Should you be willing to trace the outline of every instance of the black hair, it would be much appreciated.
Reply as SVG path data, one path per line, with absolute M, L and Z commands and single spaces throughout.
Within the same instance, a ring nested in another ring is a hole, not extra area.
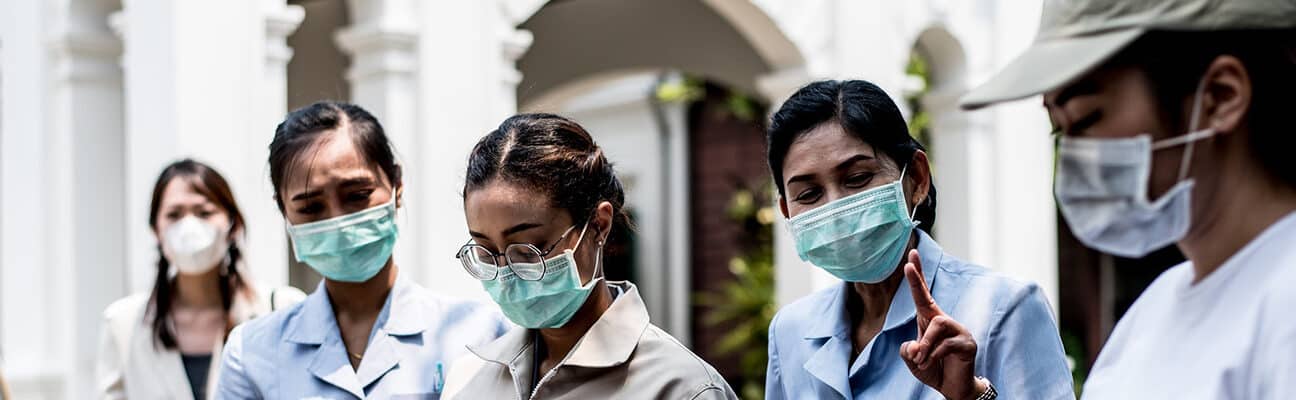
M 171 163 L 165 167 L 156 181 L 152 192 L 148 224 L 156 232 L 161 205 L 166 188 L 173 180 L 180 179 L 185 181 L 197 192 L 222 209 L 230 220 L 230 232 L 243 232 L 245 227 L 245 221 L 237 205 L 229 185 L 221 175 L 209 166 L 190 159 L 185 159 Z M 166 349 L 176 349 L 177 343 L 170 319 L 170 312 L 177 293 L 175 282 L 171 279 L 169 262 L 163 254 L 159 242 L 156 275 L 146 319 L 151 327 L 155 346 L 159 344 Z M 236 294 L 251 290 L 241 275 L 237 266 L 241 259 L 241 251 L 237 241 L 230 241 L 225 260 L 220 267 L 219 293 L 226 318 L 226 336 L 234 325 L 230 311 Z
M 321 101 L 290 112 L 276 128 L 273 140 L 269 146 L 269 159 L 271 180 L 275 191 L 276 203 L 283 212 L 282 192 L 284 181 L 307 150 L 319 139 L 329 132 L 345 130 L 352 141 L 360 155 L 367 161 L 381 170 L 394 188 L 402 183 L 402 170 L 396 160 L 393 148 L 381 125 L 374 116 L 362 108 L 353 104 L 333 101 Z
M 1192 97 L 1209 65 L 1219 56 L 1232 55 L 1241 61 L 1251 81 L 1252 97 L 1245 117 L 1251 152 L 1266 173 L 1289 186 L 1296 187 L 1296 159 L 1288 154 L 1296 145 L 1296 136 L 1289 133 L 1292 94 L 1296 92 L 1296 29 L 1188 31 L 1157 31 L 1149 32 L 1116 55 L 1106 65 L 1119 66 L 1133 66 L 1143 70 L 1157 99 L 1161 120 L 1180 133 L 1189 129 L 1181 104 Z
M 587 131 L 575 121 L 558 115 L 538 113 L 514 115 L 505 120 L 494 130 L 478 141 L 470 155 L 465 179 L 464 196 L 497 180 L 512 183 L 547 195 L 553 206 L 566 210 L 577 223 L 588 220 L 594 208 L 602 201 L 608 201 L 614 208 L 612 230 L 632 228 L 624 207 L 625 196 L 622 185 L 615 173 L 612 165 Z M 609 233 L 608 238 L 617 237 Z
M 863 80 L 825 80 L 812 83 L 803 87 L 786 100 L 772 117 L 767 133 L 767 154 L 769 166 L 780 196 L 786 196 L 783 180 L 783 167 L 791 144 L 802 135 L 823 123 L 837 123 L 849 134 L 872 146 L 900 165 L 907 165 L 917 150 L 926 150 L 909 132 L 907 125 L 894 101 L 878 86 Z M 920 221 L 919 228 L 930 233 L 934 226 L 936 214 L 936 189 L 933 182 L 926 199 L 915 209 L 915 219 Z

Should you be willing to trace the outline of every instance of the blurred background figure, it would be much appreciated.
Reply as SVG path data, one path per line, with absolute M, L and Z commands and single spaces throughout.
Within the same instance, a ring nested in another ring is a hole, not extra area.
M 7 351 L 11 389 L 22 399 L 81 399 L 93 396 L 95 358 L 104 307 L 116 299 L 152 288 L 157 249 L 147 221 L 149 194 L 159 166 L 183 157 L 195 157 L 219 168 L 232 187 L 247 221 L 247 266 L 261 283 L 313 290 L 321 277 L 292 256 L 283 224 L 274 203 L 265 163 L 272 129 L 288 111 L 327 98 L 361 104 L 380 119 L 405 161 L 405 206 L 395 258 L 407 278 L 437 292 L 486 300 L 488 296 L 450 255 L 463 243 L 462 166 L 479 136 L 518 111 L 553 111 L 580 120 L 617 165 L 638 235 L 609 242 L 608 253 L 622 257 L 607 279 L 635 281 L 653 321 L 711 363 L 745 398 L 759 398 L 764 385 L 766 329 L 775 309 L 837 281 L 800 260 L 776 207 L 762 151 L 766 114 L 799 87 L 823 78 L 865 78 L 877 84 L 901 107 L 913 136 L 926 146 L 942 196 L 940 226 L 931 233 L 946 251 L 1036 284 L 1055 309 L 1079 378 L 1119 316 L 1154 275 L 1182 258 L 1173 247 L 1136 260 L 1089 250 L 1060 228 L 1051 188 L 1053 141 L 1046 135 L 1022 135 L 1050 128 L 1035 99 L 977 112 L 959 112 L 955 99 L 1027 48 L 1039 23 L 1041 0 L 504 0 L 458 1 L 368 0 L 156 1 L 88 0 L 0 0 L 0 343 Z
M 242 266 L 244 218 L 225 179 L 205 164 L 186 159 L 169 164 L 159 176 L 152 192 L 148 222 L 157 240 L 156 277 L 151 291 L 132 295 L 114 302 L 104 311 L 104 325 L 95 378 L 97 397 L 107 399 L 127 399 L 163 398 L 200 400 L 209 398 L 215 385 L 219 356 L 227 335 L 235 325 L 271 311 L 271 300 L 283 303 L 302 299 L 302 293 L 292 288 L 259 294 Z

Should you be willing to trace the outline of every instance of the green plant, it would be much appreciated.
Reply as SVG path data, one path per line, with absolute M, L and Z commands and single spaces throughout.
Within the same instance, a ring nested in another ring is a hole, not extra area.
M 922 107 L 922 99 L 930 92 L 930 73 L 927 61 L 915 50 L 911 55 L 904 71 L 910 79 L 919 83 L 920 87 L 912 88 L 905 94 L 905 100 L 912 113 L 908 122 L 909 134 L 918 139 L 921 143 L 930 144 L 930 134 L 931 114 Z
M 772 223 L 774 219 L 774 211 L 768 202 L 758 202 L 756 193 L 771 193 L 772 189 L 755 191 L 740 188 L 734 195 L 727 210 L 728 217 L 742 228 L 743 233 L 737 237 L 740 252 L 729 260 L 729 269 L 736 279 L 725 284 L 719 291 L 699 293 L 694 296 L 698 303 L 713 308 L 704 316 L 704 323 L 712 326 L 725 325 L 731 329 L 716 343 L 719 354 L 738 354 L 743 381 L 737 390 L 743 399 L 763 399 L 768 345 L 768 327 L 775 313 Z

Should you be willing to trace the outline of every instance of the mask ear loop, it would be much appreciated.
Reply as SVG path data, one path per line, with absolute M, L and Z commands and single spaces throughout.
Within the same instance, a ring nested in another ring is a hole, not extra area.
M 919 205 L 915 205 L 910 212 L 909 218 L 914 225 L 916 226 L 921 224 L 921 221 L 915 220 L 916 212 Z M 898 181 L 896 182 L 900 184 L 900 190 L 903 194 L 903 179 L 905 178 L 907 170 L 907 163 L 902 168 L 902 172 L 900 177 Z M 908 197 L 902 196 L 903 199 Z M 907 208 L 907 201 L 906 201 L 905 204 Z
M 1194 103 L 1190 120 L 1190 125 L 1189 134 L 1183 136 L 1186 143 L 1184 153 L 1182 157 L 1177 182 L 1181 182 L 1186 178 L 1194 149 L 1194 145 L 1197 140 L 1213 135 L 1213 131 L 1197 131 L 1202 103 L 1202 99 L 1207 80 L 1203 79 L 1198 86 L 1194 96 Z

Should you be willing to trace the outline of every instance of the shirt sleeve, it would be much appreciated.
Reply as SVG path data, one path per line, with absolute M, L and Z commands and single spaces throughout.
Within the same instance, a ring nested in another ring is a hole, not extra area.
M 222 353 L 221 369 L 219 375 L 219 379 L 216 390 L 216 399 L 222 400 L 245 399 L 262 399 L 261 394 L 257 390 L 246 371 L 243 356 L 242 326 L 237 326 L 231 332 Z
M 1002 399 L 1075 399 L 1072 379 L 1058 330 L 1053 318 L 1051 308 L 1037 285 L 1029 284 L 1015 291 L 1006 303 L 1001 316 L 991 329 L 985 349 L 985 365 L 982 369 Z
M 780 400 L 784 399 L 784 395 L 781 378 L 781 373 L 779 366 L 777 343 L 775 331 L 775 327 L 777 324 L 778 316 L 777 313 L 770 323 L 768 335 L 768 350 L 767 373 L 765 387 L 765 400 Z

